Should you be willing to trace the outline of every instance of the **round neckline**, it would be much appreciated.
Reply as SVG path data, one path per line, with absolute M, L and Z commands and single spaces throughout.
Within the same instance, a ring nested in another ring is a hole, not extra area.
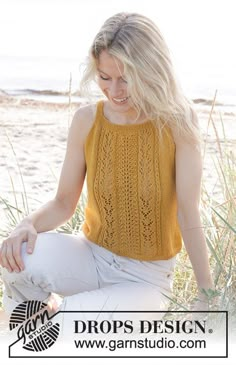
M 104 111 L 104 101 L 102 100 L 101 99 L 100 104 L 102 120 L 110 127 L 114 129 L 125 130 L 130 130 L 139 129 L 145 127 L 150 124 L 152 124 L 151 120 L 149 119 L 141 123 L 133 124 L 117 124 L 113 123 L 105 116 Z

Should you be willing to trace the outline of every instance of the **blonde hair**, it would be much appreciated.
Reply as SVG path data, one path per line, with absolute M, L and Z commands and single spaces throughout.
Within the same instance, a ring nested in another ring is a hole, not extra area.
M 103 50 L 107 50 L 110 54 L 122 62 L 124 66 L 124 77 L 127 82 L 128 95 L 130 95 L 136 111 L 139 116 L 142 110 L 147 117 L 153 121 L 160 131 L 166 123 L 176 135 L 180 136 L 189 141 L 200 142 L 200 135 L 197 120 L 197 116 L 192 102 L 186 98 L 174 72 L 169 50 L 160 31 L 154 22 L 145 16 L 135 13 L 131 13 L 121 12 L 107 19 L 96 36 L 90 48 L 85 69 L 80 84 L 80 93 L 88 98 L 91 93 L 91 82 L 96 80 L 97 69 L 97 65 L 100 55 Z

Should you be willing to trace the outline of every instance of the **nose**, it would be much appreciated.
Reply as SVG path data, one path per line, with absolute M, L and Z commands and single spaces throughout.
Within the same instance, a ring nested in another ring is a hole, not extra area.
M 119 81 L 113 80 L 110 85 L 110 93 L 112 97 L 117 97 L 121 95 L 122 93 L 122 89 L 121 85 Z

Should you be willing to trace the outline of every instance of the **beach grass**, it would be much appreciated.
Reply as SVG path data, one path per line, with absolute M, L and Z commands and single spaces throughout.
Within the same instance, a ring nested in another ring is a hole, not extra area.
M 231 147 L 227 145 L 227 135 L 220 139 L 214 122 L 214 118 L 210 114 L 209 119 L 215 132 L 215 137 L 218 153 L 214 157 L 212 163 L 217 174 L 218 194 L 213 194 L 214 186 L 211 192 L 206 188 L 206 181 L 202 180 L 201 206 L 201 219 L 209 251 L 210 265 L 216 291 L 208 291 L 208 306 L 209 310 L 228 311 L 229 317 L 229 328 L 235 331 L 236 327 L 236 228 L 235 224 L 236 220 L 236 156 L 235 151 Z M 171 310 L 178 310 L 189 309 L 189 302 L 195 303 L 197 299 L 197 287 L 190 261 L 185 249 L 183 248 L 178 258 L 175 272 L 173 294 L 170 307 Z M 206 151 L 208 142 L 205 139 L 203 150 Z M 222 129 L 224 129 L 223 119 L 221 117 Z M 215 318 L 216 321 L 220 318 Z
M 209 119 L 208 128 L 213 128 L 215 135 L 215 143 L 219 152 L 214 157 L 212 161 L 212 165 L 217 174 L 217 183 L 220 188 L 217 194 L 214 193 L 214 186 L 210 192 L 206 186 L 206 182 L 203 178 L 202 184 L 201 205 L 201 216 L 207 244 L 209 249 L 211 271 L 213 275 L 216 291 L 208 292 L 209 304 L 209 309 L 213 310 L 227 310 L 230 315 L 232 327 L 236 328 L 236 228 L 235 224 L 236 220 L 236 159 L 235 152 L 227 143 L 227 137 L 224 132 L 224 138 L 220 138 L 213 117 L 213 107 L 209 115 Z M 174 278 L 173 293 L 170 305 L 170 310 L 183 310 L 190 309 L 190 304 L 195 302 L 197 295 L 197 289 L 192 268 L 185 247 L 178 255 Z M 4 213 L 6 222 L 5 226 L 0 228 L 0 236 L 2 239 L 7 236 L 30 210 L 29 200 L 18 160 L 13 147 L 9 138 L 7 139 L 15 156 L 22 185 L 22 192 L 20 196 L 15 193 L 14 182 L 9 172 L 9 176 L 11 183 L 13 201 L 9 202 L 6 198 L 0 196 L 1 203 L 4 208 Z M 86 202 L 86 195 L 82 193 L 76 210 L 73 216 L 68 222 L 57 229 L 57 231 L 70 234 L 74 234 L 80 230 L 84 217 L 84 209 Z M 207 138 L 205 138 L 203 148 L 203 159 L 207 149 Z M 0 305 L 1 307 L 2 285 L 0 282 Z M 222 129 L 224 131 L 224 121 L 221 117 Z M 213 300 L 217 296 L 217 301 Z

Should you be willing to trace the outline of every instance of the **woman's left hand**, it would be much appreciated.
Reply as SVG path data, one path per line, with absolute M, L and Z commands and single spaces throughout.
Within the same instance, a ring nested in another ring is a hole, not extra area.
M 217 299 L 219 295 L 219 294 L 216 290 L 210 289 L 207 290 L 199 289 L 199 291 L 197 299 L 193 306 L 192 310 L 199 311 L 209 311 L 213 309 L 211 308 L 217 306 Z
M 206 295 L 205 295 L 201 293 L 200 292 L 196 300 L 196 301 L 193 305 L 192 310 L 195 311 L 208 311 L 209 309 L 209 301 Z

